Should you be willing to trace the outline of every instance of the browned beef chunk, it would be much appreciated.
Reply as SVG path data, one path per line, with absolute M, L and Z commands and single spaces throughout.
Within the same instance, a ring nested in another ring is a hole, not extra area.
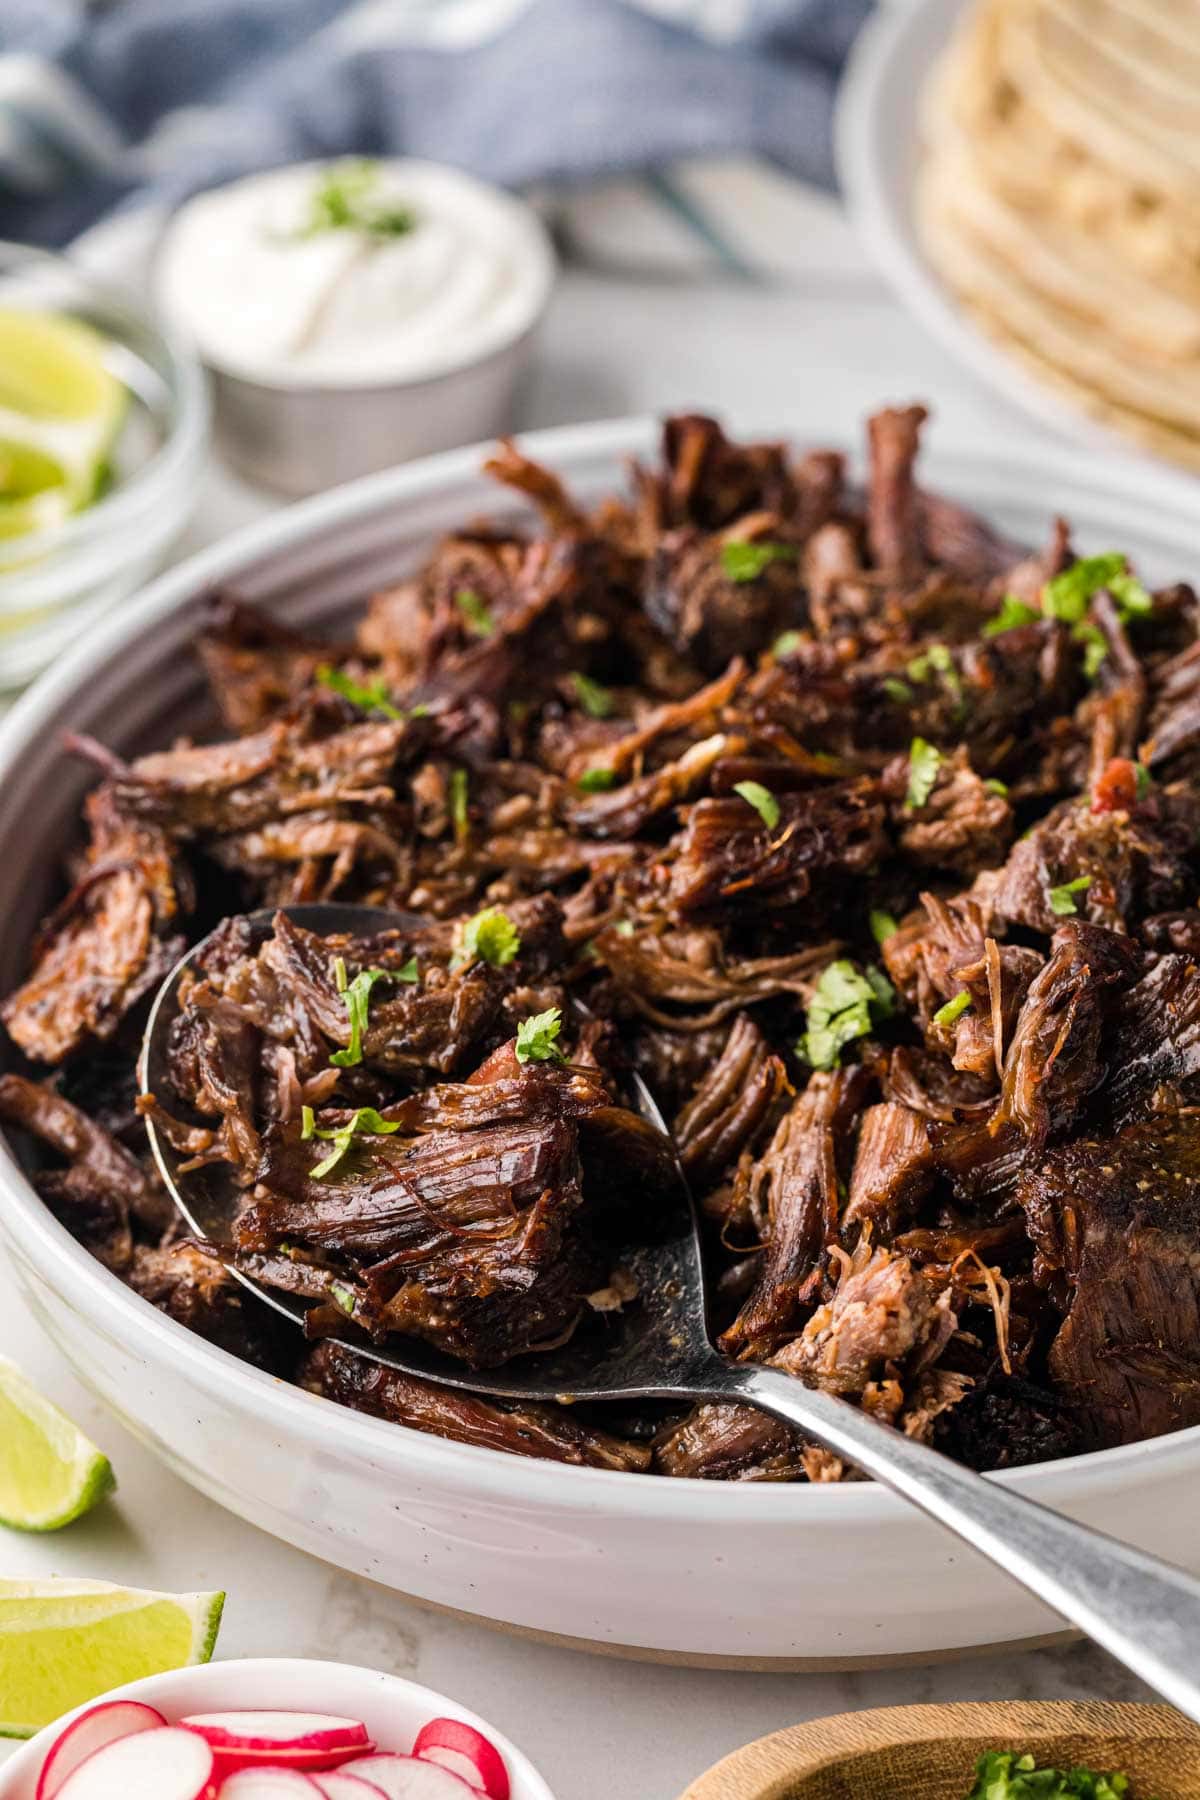
M 1016 1467 L 1070 1455 L 1078 1448 L 1077 1428 L 1069 1404 L 1060 1396 L 1022 1378 L 997 1370 L 975 1384 L 936 1424 L 934 1438 L 937 1447 L 979 1470 Z
M 313 682 L 318 666 L 340 660 L 338 652 L 330 644 L 307 638 L 250 605 L 224 595 L 215 603 L 212 619 L 197 641 L 197 647 L 224 724 L 233 732 L 252 732 L 290 708 Z
M 93 1041 L 110 1039 L 133 1008 L 162 981 L 182 953 L 184 943 L 172 930 L 191 905 L 191 885 L 163 832 L 153 825 L 129 820 L 120 813 L 111 787 L 101 787 L 90 796 L 85 809 L 92 837 L 81 870 L 65 900 L 46 921 L 34 950 L 34 971 L 3 1003 L 0 1014 L 12 1038 L 30 1059 L 55 1065 Z
M 182 1242 L 164 1248 L 136 1245 L 125 1279 L 138 1294 L 176 1321 L 216 1345 L 272 1373 L 283 1374 L 294 1357 L 295 1335 L 291 1327 L 250 1295 L 216 1258 L 194 1243 Z
M 1135 818 L 1122 811 L 1097 812 L 1087 801 L 1062 803 L 1013 847 L 991 901 L 997 918 L 1047 934 L 1054 930 L 1065 907 L 1094 922 L 1125 931 L 1140 915 L 1180 905 L 1195 883 L 1186 857 L 1195 835 L 1191 820 L 1173 818 L 1174 804 L 1169 800 L 1140 810 Z M 1062 895 L 1072 882 L 1085 884 Z
M 782 1422 L 747 1406 L 704 1404 L 693 1409 L 681 1423 L 664 1429 L 654 1445 L 654 1469 L 659 1474 L 679 1478 L 756 1481 L 791 1481 L 804 1477 L 804 1445 L 801 1435 Z
M 931 1128 L 939 1162 L 967 1199 L 995 1201 L 1007 1191 L 1020 1171 L 1037 1160 L 1051 1133 L 1062 1137 L 1076 1125 L 1106 1072 L 1104 1049 L 1105 1028 L 1118 993 L 1135 979 L 1138 959 L 1134 942 L 1120 933 L 1073 921 L 1063 924 L 1052 939 L 1051 955 L 1030 984 L 1006 1053 L 999 1102 L 988 1121 Z
M 645 603 L 647 616 L 681 654 L 707 674 L 717 674 L 736 656 L 751 656 L 765 650 L 784 626 L 802 622 L 802 597 L 797 546 L 779 541 L 778 526 L 767 516 L 757 531 L 757 541 L 767 543 L 772 556 L 751 579 L 736 579 L 727 571 L 723 541 L 688 530 L 668 534 L 660 540 L 648 570 Z M 748 540 L 736 526 L 737 549 Z
M 130 1222 L 155 1235 L 163 1233 L 174 1220 L 174 1210 L 159 1184 L 117 1140 L 86 1114 L 50 1087 L 11 1073 L 0 1077 L 0 1119 L 26 1132 L 64 1161 L 67 1168 L 46 1167 L 35 1178 L 40 1191 L 58 1217 L 116 1267 L 126 1265 L 132 1250 Z
M 816 976 L 837 953 L 837 942 L 827 942 L 786 955 L 727 961 L 720 933 L 705 929 L 638 935 L 609 927 L 596 941 L 596 949 L 625 998 L 642 1016 L 677 1031 L 692 1032 L 712 1026 L 743 1007 L 782 996 L 807 997 Z
M 921 427 L 927 416 L 925 408 L 916 405 L 903 409 L 885 409 L 869 419 L 870 481 L 868 500 L 868 533 L 873 563 L 901 582 L 919 576 L 924 565 L 921 538 L 920 504 L 913 477 Z
M 728 440 L 716 420 L 698 415 L 680 415 L 666 420 L 662 436 L 662 473 L 637 471 L 643 514 L 649 528 L 656 533 L 687 524 L 709 531 L 719 530 L 744 515 L 761 511 L 788 514 L 795 508 L 797 491 L 781 444 L 736 445 Z
M 924 1118 L 906 1107 L 890 1101 L 869 1107 L 863 1115 L 843 1220 L 845 1227 L 870 1221 L 886 1240 L 891 1240 L 901 1223 L 911 1217 L 933 1181 L 933 1155 Z
M 772 1054 L 761 1032 L 747 1014 L 740 1014 L 734 1022 L 722 1052 L 675 1121 L 674 1131 L 685 1171 L 696 1192 L 704 1194 L 768 1128 L 788 1085 L 782 1059 Z
M 571 1411 L 545 1406 L 509 1407 L 438 1386 L 375 1363 L 338 1344 L 323 1344 L 311 1352 L 299 1375 L 302 1385 L 339 1403 L 407 1427 L 465 1443 L 521 1455 L 598 1468 L 645 1470 L 650 1462 L 650 1450 L 583 1424 Z
M 882 855 L 884 813 L 875 782 L 860 782 L 779 797 L 779 824 L 770 828 L 740 796 L 704 799 L 692 805 L 671 866 L 669 898 L 674 913 L 681 918 L 727 918 L 797 906 L 812 896 L 833 894 L 839 880 L 862 875 Z
M 907 858 L 920 867 L 951 870 L 969 879 L 1002 859 L 1013 836 L 1013 814 L 1006 797 L 991 790 L 972 769 L 965 752 L 960 750 L 953 758 L 942 758 L 931 793 L 920 808 L 908 809 L 905 797 L 909 779 L 909 759 L 898 759 L 885 774 L 885 785 L 893 795 L 893 814 L 898 830 L 899 844 Z
M 836 1240 L 839 1227 L 839 1150 L 844 1156 L 851 1126 L 861 1106 L 869 1079 L 860 1067 L 815 1075 L 779 1124 L 771 1143 L 750 1174 L 750 1210 L 765 1240 L 754 1285 L 734 1324 L 722 1335 L 722 1346 L 728 1353 L 761 1360 L 799 1330 L 819 1295 L 825 1248 Z
M 1116 1123 L 1123 1124 L 1144 1111 L 1170 1112 L 1196 1099 L 1195 1079 L 1200 1070 L 1200 969 L 1191 956 L 1173 954 L 1160 956 L 1143 978 L 1120 996 L 1113 1015 L 1109 1038 L 1109 1078 L 1103 1098 Z
M 1133 1124 L 1109 1138 L 1081 1138 L 1052 1152 L 1039 1169 L 1025 1176 L 1017 1192 L 1046 1275 L 1067 1284 L 1067 1315 L 1049 1354 L 1050 1375 L 1075 1404 L 1078 1429 L 1088 1444 L 1131 1442 L 1200 1422 L 1200 1119 L 1187 1114 Z

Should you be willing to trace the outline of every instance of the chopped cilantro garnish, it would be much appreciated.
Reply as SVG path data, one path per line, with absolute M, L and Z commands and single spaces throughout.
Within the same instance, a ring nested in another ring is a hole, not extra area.
M 887 1018 L 894 1008 L 895 996 L 891 985 L 878 969 L 871 967 L 862 972 L 849 960 L 839 959 L 826 967 L 818 981 L 806 1015 L 806 1031 L 795 1047 L 797 1055 L 816 1069 L 832 1069 L 838 1065 L 842 1049 L 851 1042 L 869 1033 L 876 1019 Z
M 883 680 L 882 685 L 884 691 L 896 704 L 906 705 L 911 703 L 914 697 L 912 689 L 908 683 L 896 677 L 888 677 Z
M 1033 1754 L 1010 1751 L 988 1751 L 977 1760 L 975 1782 L 966 1800 L 1126 1800 L 1130 1784 L 1128 1775 L 1120 1771 L 1098 1772 L 1079 1765 L 1068 1769 L 1038 1768 Z
M 1009 785 L 999 778 L 992 777 L 985 780 L 983 784 L 987 792 L 1000 797 L 1007 797 L 1009 793 Z
M 406 715 L 390 701 L 382 677 L 369 684 L 356 683 L 342 671 L 328 664 L 321 664 L 316 671 L 316 681 L 365 711 L 379 712 L 392 719 L 402 720 Z
M 460 839 L 466 835 L 469 827 L 468 804 L 468 776 L 466 770 L 460 767 L 453 770 L 450 775 L 448 796 L 450 816 L 456 837 Z
M 1153 610 L 1153 597 L 1138 579 L 1127 572 L 1111 577 L 1107 584 L 1123 621 L 1148 614 Z
M 942 760 L 939 750 L 921 737 L 914 737 L 910 745 L 909 758 L 909 773 L 905 804 L 906 811 L 918 811 L 925 806 L 935 785 Z
M 457 590 L 455 594 L 455 601 L 474 634 L 480 637 L 490 637 L 495 632 L 495 622 L 489 609 L 482 597 L 475 590 L 464 587 Z
M 776 561 L 795 561 L 797 553 L 795 547 L 785 543 L 736 540 L 730 540 L 722 546 L 720 557 L 723 570 L 732 581 L 739 584 L 750 582 L 760 576 L 766 568 Z
M 615 770 L 602 766 L 594 766 L 584 771 L 579 777 L 576 785 L 584 792 L 591 793 L 609 791 L 618 785 L 618 777 Z
M 876 942 L 881 946 L 899 929 L 896 918 L 885 910 L 872 908 L 869 913 L 870 928 Z
M 1071 635 L 1074 640 L 1084 645 L 1083 668 L 1086 679 L 1094 681 L 1109 653 L 1108 642 L 1100 628 L 1086 619 L 1073 626 Z
M 294 234 L 299 239 L 343 229 L 357 230 L 372 238 L 389 239 L 408 234 L 416 227 L 416 216 L 409 207 L 380 201 L 374 194 L 379 178 L 378 166 L 373 160 L 364 158 L 341 159 L 321 171 L 309 197 L 307 217 Z
M 342 1284 L 335 1282 L 330 1282 L 327 1290 L 330 1297 L 340 1310 L 348 1316 L 353 1317 L 355 1306 L 355 1297 L 353 1291 Z
M 616 922 L 614 928 L 618 935 L 625 937 L 633 937 L 635 929 L 633 921 L 626 919 L 621 919 Z
M 481 910 L 462 926 L 460 946 L 455 958 L 456 966 L 478 960 L 496 967 L 507 966 L 515 960 L 521 945 L 519 932 L 509 916 L 500 907 L 492 906 Z
M 317 1138 L 333 1141 L 334 1148 L 330 1154 L 310 1170 L 311 1179 L 322 1180 L 339 1164 L 350 1148 L 354 1138 L 361 1133 L 372 1134 L 389 1134 L 400 1130 L 400 1121 L 386 1121 L 374 1107 L 364 1107 L 356 1110 L 345 1126 L 326 1130 L 312 1128 L 312 1115 L 310 1109 L 302 1109 L 306 1115 L 302 1138 Z
M 363 1039 L 367 1025 L 371 990 L 377 981 L 395 978 L 395 971 L 379 968 L 368 968 L 359 972 L 347 986 L 340 988 L 349 1019 L 351 1036 L 348 1047 L 331 1054 L 330 1062 L 341 1069 L 356 1066 L 363 1061 Z M 341 971 L 344 977 L 345 970 L 343 962 Z
M 608 718 L 613 711 L 615 702 L 610 690 L 584 673 L 577 671 L 571 673 L 570 679 L 581 707 L 591 717 L 598 720 Z
M 802 635 L 800 631 L 793 629 L 782 632 L 772 644 L 772 653 L 777 660 L 785 658 L 793 653 L 799 646 L 802 640 Z
M 557 1043 L 561 1028 L 561 1013 L 559 1008 L 553 1007 L 544 1012 L 527 1017 L 521 1021 L 518 1027 L 516 1043 L 516 1058 L 522 1065 L 532 1061 L 549 1061 L 562 1063 L 567 1060 Z
M 933 1014 L 933 1024 L 942 1027 L 949 1027 L 972 1005 L 971 998 L 967 991 L 961 990 Z
M 992 637 L 1038 621 L 1042 615 L 1036 609 L 1009 592 L 1004 595 L 999 612 L 983 626 L 984 637 Z
M 768 830 L 773 830 L 779 822 L 780 814 L 779 802 L 773 793 L 761 784 L 752 780 L 746 780 L 735 784 L 733 790 L 757 812 Z
M 935 642 L 923 653 L 912 659 L 906 667 L 906 672 L 914 682 L 924 683 L 932 679 L 934 675 L 939 677 L 947 690 L 955 700 L 961 700 L 962 692 L 961 681 L 951 654 L 946 645 Z
M 1149 791 L 1152 785 L 1152 778 L 1149 770 L 1140 762 L 1133 763 L 1135 778 L 1135 798 L 1138 802 L 1143 799 Z
M 1090 887 L 1093 878 L 1089 875 L 1084 875 L 1062 885 L 1050 888 L 1048 898 L 1051 911 L 1057 916 L 1066 916 L 1075 915 L 1078 911 L 1073 895 L 1084 892 Z
M 1043 613 L 1071 624 L 1081 622 L 1091 600 L 1102 588 L 1109 587 L 1114 579 L 1118 579 L 1126 572 L 1126 559 L 1122 553 L 1112 552 L 1078 560 L 1061 573 L 1045 583 L 1042 593 Z

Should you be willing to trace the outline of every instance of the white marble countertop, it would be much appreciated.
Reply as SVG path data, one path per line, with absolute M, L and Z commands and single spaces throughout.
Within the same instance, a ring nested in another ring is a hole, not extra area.
M 1090 1646 L 961 1659 L 938 1666 L 835 1675 L 768 1675 L 685 1670 L 624 1662 L 547 1647 L 439 1615 L 276 1542 L 190 1490 L 117 1425 L 66 1370 L 0 1269 L 0 1350 L 16 1359 L 109 1452 L 121 1482 L 117 1499 L 66 1532 L 43 1539 L 3 1535 L 0 1569 L 5 1575 L 87 1574 L 161 1589 L 225 1588 L 229 1596 L 217 1654 L 318 1655 L 384 1667 L 450 1692 L 510 1732 L 538 1763 L 561 1800 L 669 1800 L 708 1765 L 745 1741 L 803 1719 L 852 1708 L 934 1700 L 1033 1697 L 1145 1697 L 1139 1684 Z M 636 280 L 574 271 L 563 277 L 519 422 L 534 425 L 681 407 L 704 408 L 740 420 L 848 437 L 881 400 L 921 398 L 933 407 L 937 443 L 1017 452 L 1032 433 L 1020 416 L 977 389 L 899 308 L 875 278 L 830 202 L 812 206 L 812 273 L 799 288 Z M 185 548 L 212 540 L 275 504 L 214 469 Z

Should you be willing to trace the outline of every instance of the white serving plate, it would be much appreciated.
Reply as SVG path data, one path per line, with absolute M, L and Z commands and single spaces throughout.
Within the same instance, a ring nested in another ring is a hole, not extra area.
M 1038 1637 L 1059 1627 L 1049 1610 L 882 1489 L 867 1484 L 787 1486 L 676 1481 L 529 1461 L 412 1432 L 341 1408 L 251 1368 L 167 1319 L 108 1275 L 45 1210 L 0 1139 L 0 1224 L 30 1306 L 87 1384 L 186 1481 L 255 1524 L 327 1561 L 429 1602 L 586 1645 L 691 1659 L 833 1667 Z M 44 676 L 0 726 L 0 991 L 17 979 L 92 772 L 61 753 L 62 731 L 85 730 L 122 752 L 168 739 L 196 717 L 202 686 L 190 648 L 209 592 L 221 583 L 303 625 L 344 625 L 369 589 L 411 569 L 437 533 L 483 510 L 506 513 L 520 504 L 479 477 L 477 448 L 393 470 L 268 518 L 163 577 Z M 1074 518 L 1081 550 L 1128 549 L 1152 584 L 1200 571 L 1200 525 L 1146 481 L 1111 480 L 1086 471 L 1077 455 L 1033 453 L 1019 465 L 927 458 L 922 479 L 981 508 L 1014 535 L 1040 542 L 1055 510 Z M 1005 1474 L 1001 1481 L 1199 1571 L 1194 1499 L 1200 1472 L 1200 1427 L 1159 1440 Z M 626 456 L 650 449 L 651 424 L 618 422 L 530 434 L 524 445 L 587 497 L 622 484 Z
M 319 1711 L 362 1720 L 381 1749 L 406 1750 L 422 1725 L 433 1718 L 454 1717 L 488 1735 L 505 1758 L 512 1783 L 511 1800 L 555 1800 L 550 1789 L 528 1759 L 503 1733 L 449 1697 L 396 1675 L 342 1663 L 286 1658 L 227 1659 L 151 1676 L 122 1685 L 100 1699 L 135 1699 L 158 1708 L 171 1723 L 190 1713 L 235 1710 Z M 46 1754 L 68 1721 L 97 1704 L 92 1700 L 41 1731 L 0 1767 L 0 1800 L 34 1800 L 37 1777 Z
M 900 298 L 947 350 L 999 397 L 1060 436 L 1127 464 L 1145 479 L 1147 468 L 1179 494 L 1181 503 L 1195 505 L 1197 480 L 1179 467 L 1132 444 L 1126 435 L 1097 421 L 1034 376 L 1027 367 L 993 341 L 962 306 L 927 259 L 917 228 L 914 204 L 915 177 L 921 153 L 920 111 L 926 80 L 960 15 L 977 0 L 894 0 L 878 9 L 856 40 L 839 92 L 835 123 L 835 147 L 839 181 L 850 217 L 863 243 Z

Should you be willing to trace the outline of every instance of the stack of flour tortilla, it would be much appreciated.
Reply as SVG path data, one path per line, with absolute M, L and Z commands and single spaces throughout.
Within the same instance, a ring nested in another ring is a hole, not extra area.
M 924 99 L 918 218 L 925 247 L 940 274 L 990 334 L 1095 416 L 1163 455 L 1200 469 L 1200 0 L 975 0 L 941 58 Z

